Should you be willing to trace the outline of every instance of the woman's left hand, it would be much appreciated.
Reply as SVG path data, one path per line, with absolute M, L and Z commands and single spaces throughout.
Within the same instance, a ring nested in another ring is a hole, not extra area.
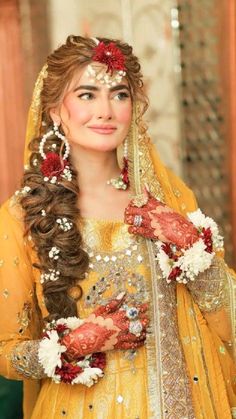
M 165 243 L 170 243 L 175 245 L 182 249 L 186 249 L 199 239 L 199 235 L 198 231 L 192 223 L 187 219 L 150 195 L 146 188 L 144 191 L 144 198 L 146 198 L 146 202 L 142 207 L 135 205 L 135 200 L 131 201 L 125 210 L 125 222 L 130 225 L 128 231 L 133 234 L 138 234 L 144 237 L 152 239 L 158 239 Z

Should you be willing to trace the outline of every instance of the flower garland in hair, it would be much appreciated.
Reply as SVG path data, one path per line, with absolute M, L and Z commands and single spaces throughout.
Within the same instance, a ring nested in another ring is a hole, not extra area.
M 38 355 L 39 361 L 43 368 L 46 375 L 51 378 L 56 383 L 62 382 L 72 384 L 83 384 L 89 387 L 98 381 L 98 378 L 103 376 L 106 363 L 106 357 L 105 353 L 94 353 L 77 359 L 72 361 L 68 360 L 66 352 L 67 348 L 63 345 L 61 345 L 60 340 L 64 335 L 77 328 L 84 322 L 76 317 L 69 317 L 65 319 L 63 318 L 56 321 L 53 321 L 47 325 L 43 339 L 40 341 Z
M 223 250 L 223 239 L 219 232 L 217 225 L 212 218 L 205 216 L 199 209 L 194 212 L 187 214 L 188 218 L 198 230 L 199 234 L 199 238 L 193 245 L 186 249 L 179 249 L 176 245 L 169 243 L 164 243 L 158 240 L 156 243 L 158 250 L 156 257 L 159 263 L 163 276 L 168 283 L 175 281 L 186 284 L 190 281 L 194 281 L 197 275 L 209 268 L 215 255 L 215 251 L 219 251 Z

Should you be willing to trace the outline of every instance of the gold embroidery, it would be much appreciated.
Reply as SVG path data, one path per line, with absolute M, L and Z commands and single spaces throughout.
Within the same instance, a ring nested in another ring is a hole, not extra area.
M 39 362 L 38 357 L 39 341 L 25 341 L 27 342 L 22 342 L 16 345 L 11 354 L 10 358 L 13 368 L 21 375 L 27 378 L 41 379 L 45 376 L 43 368 Z
M 24 304 L 22 312 L 17 314 L 17 322 L 20 326 L 19 333 L 22 334 L 24 333 L 28 326 L 30 322 L 32 309 L 31 304 L 28 302 Z
M 4 297 L 7 298 L 9 297 L 9 290 L 8 289 L 4 289 L 3 294 Z
M 13 264 L 16 266 L 20 265 L 19 264 L 19 258 L 16 256 L 13 260 Z
M 179 190 L 178 189 L 174 189 L 174 191 L 173 191 L 175 196 L 178 198 L 182 197 L 181 196 L 181 194 Z
M 188 287 L 195 301 L 199 307 L 203 311 L 208 312 L 220 309 L 224 305 L 226 298 L 225 287 L 227 279 L 224 266 L 221 260 L 215 257 L 210 268 L 202 273 L 199 274 L 195 281 L 189 282 Z

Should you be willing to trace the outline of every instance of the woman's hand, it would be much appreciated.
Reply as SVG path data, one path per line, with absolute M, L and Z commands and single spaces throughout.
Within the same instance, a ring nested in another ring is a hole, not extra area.
M 125 211 L 125 222 L 130 225 L 129 232 L 134 234 L 138 234 L 151 239 L 158 239 L 165 243 L 170 243 L 175 245 L 182 249 L 186 249 L 198 240 L 199 236 L 198 232 L 194 225 L 188 220 L 173 210 L 150 195 L 146 188 L 144 191 L 144 198 L 146 202 L 143 206 L 139 207 L 135 204 L 135 200 L 132 200 Z
M 137 307 L 139 312 L 138 319 L 140 328 L 143 328 L 138 335 L 130 332 L 130 326 L 131 322 L 127 316 L 126 310 L 122 309 L 121 305 L 124 301 L 124 293 L 121 293 L 116 299 L 112 300 L 105 306 L 101 306 L 88 317 L 81 326 L 71 332 L 63 338 L 61 344 L 67 346 L 67 356 L 73 360 L 91 353 L 108 351 L 115 349 L 135 349 L 143 345 L 146 337 L 146 329 L 148 322 L 146 314 L 147 307 L 146 303 Z

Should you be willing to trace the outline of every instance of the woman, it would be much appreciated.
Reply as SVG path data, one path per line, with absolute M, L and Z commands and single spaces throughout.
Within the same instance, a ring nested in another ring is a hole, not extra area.
M 71 36 L 63 45 L 50 55 L 37 80 L 29 116 L 27 132 L 26 167 L 21 190 L 1 208 L 1 343 L 0 372 L 8 378 L 24 380 L 24 418 L 131 418 L 230 418 L 235 405 L 235 370 L 229 353 L 232 349 L 232 335 L 230 319 L 233 289 L 230 274 L 220 257 L 222 241 L 215 223 L 197 210 L 193 193 L 162 165 L 150 142 L 142 116 L 147 107 L 139 64 L 130 46 L 119 41 Z

